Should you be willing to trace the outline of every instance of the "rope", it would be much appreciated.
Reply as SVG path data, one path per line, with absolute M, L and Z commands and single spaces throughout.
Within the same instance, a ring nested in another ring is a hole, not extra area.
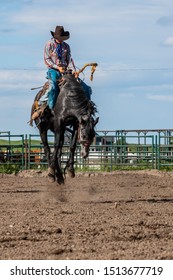
M 93 79 L 93 75 L 96 69 L 96 67 L 99 65 L 96 63 L 88 63 L 86 64 L 80 69 L 79 70 L 76 74 L 77 76 L 78 77 L 81 72 L 83 72 L 86 67 L 91 66 L 92 66 L 91 70 L 91 74 L 90 78 L 91 82 Z
M 40 87 L 31 88 L 31 90 L 40 89 L 38 88 L 43 88 L 43 86 L 38 86 Z

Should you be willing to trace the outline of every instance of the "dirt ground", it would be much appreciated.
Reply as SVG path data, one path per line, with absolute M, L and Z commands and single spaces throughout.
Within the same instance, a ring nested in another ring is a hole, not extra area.
M 104 173 L 100 174 L 92 173 L 78 174 L 74 179 L 68 178 L 63 186 L 48 182 L 45 173 L 24 171 L 16 175 L 0 175 L 0 260 L 43 259 L 47 260 L 54 259 L 91 259 L 95 260 L 120 259 L 173 259 L 173 174 L 155 171 L 119 171 L 112 173 Z

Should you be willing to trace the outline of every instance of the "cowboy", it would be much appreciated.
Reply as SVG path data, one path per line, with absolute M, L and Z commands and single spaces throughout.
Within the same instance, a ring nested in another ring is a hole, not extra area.
M 70 35 L 69 31 L 64 31 L 64 26 L 56 26 L 55 31 L 56 32 L 50 31 L 52 36 L 51 40 L 47 41 L 44 51 L 44 59 L 45 63 L 48 68 L 47 74 L 48 84 L 48 88 L 40 99 L 39 102 L 39 106 L 32 116 L 33 120 L 37 119 L 40 115 L 42 115 L 44 111 L 47 106 L 52 110 L 54 107 L 57 97 L 59 93 L 59 87 L 57 81 L 60 81 L 64 72 L 68 70 L 74 69 L 74 76 L 75 74 L 75 67 L 73 61 L 71 57 L 71 50 L 69 45 L 65 41 L 69 39 Z M 91 93 L 92 93 L 91 88 L 82 81 L 76 76 L 80 82 L 88 99 L 90 99 Z
M 64 27 L 62 26 L 56 26 L 55 31 L 56 32 L 50 31 L 52 36 L 51 40 L 47 41 L 44 51 L 44 59 L 45 63 L 48 68 L 47 74 L 48 84 L 48 88 L 45 93 L 41 98 L 39 101 L 41 105 L 35 113 L 33 114 L 32 119 L 35 119 L 41 115 L 47 105 L 52 110 L 55 104 L 59 91 L 59 87 L 57 81 L 61 79 L 62 75 L 68 68 L 72 68 L 73 67 L 71 57 L 71 51 L 70 47 L 65 41 L 69 39 L 70 35 L 69 31 L 64 31 Z

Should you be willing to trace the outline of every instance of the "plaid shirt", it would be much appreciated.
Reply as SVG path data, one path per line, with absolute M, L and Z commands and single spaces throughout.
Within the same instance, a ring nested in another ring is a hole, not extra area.
M 58 53 L 57 49 L 59 44 L 54 41 L 56 40 L 52 39 L 46 43 L 44 51 L 44 60 L 46 65 L 50 68 L 58 69 L 58 66 L 63 66 L 67 69 L 70 66 L 71 62 L 71 52 L 70 47 L 67 43 L 63 41 L 61 44 L 61 57 Z

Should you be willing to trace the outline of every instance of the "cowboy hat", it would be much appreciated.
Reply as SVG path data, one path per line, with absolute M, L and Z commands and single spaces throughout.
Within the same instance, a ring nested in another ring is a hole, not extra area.
M 69 39 L 70 35 L 71 34 L 67 31 L 64 31 L 64 27 L 62 26 L 56 26 L 55 31 L 56 32 L 50 31 L 53 37 L 58 40 L 60 41 L 64 40 L 62 41 Z

